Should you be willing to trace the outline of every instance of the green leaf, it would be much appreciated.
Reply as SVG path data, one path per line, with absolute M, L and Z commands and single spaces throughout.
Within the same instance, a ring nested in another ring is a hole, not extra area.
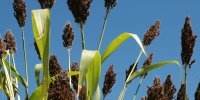
M 12 74 L 17 78 L 22 85 L 26 88 L 28 87 L 25 80 L 22 76 L 21 77 L 19 73 L 18 75 L 18 73 L 14 67 L 12 67 L 14 66 L 10 64 L 5 60 L 4 59 L 5 66 L 9 69 L 11 69 Z
M 40 84 L 40 70 L 41 72 L 43 67 L 42 64 L 36 64 L 35 67 L 35 74 L 36 82 L 39 87 Z
M 182 78 L 182 71 L 181 66 L 179 62 L 175 60 L 170 60 L 168 61 L 158 62 L 158 63 L 150 65 L 150 66 L 145 67 L 138 70 L 132 74 L 127 82 L 127 83 L 142 75 L 146 73 L 147 72 L 148 72 L 157 68 L 159 68 L 165 65 L 170 64 L 177 64 L 178 66 L 179 68 L 180 66 L 180 74 Z M 181 83 L 181 78 L 180 81 Z
M 83 84 L 83 83 L 86 78 L 87 75 L 87 85 L 89 88 L 90 98 L 92 98 L 94 94 L 95 90 L 96 91 L 100 77 L 101 69 L 101 60 L 100 53 L 97 51 L 83 50 L 82 53 L 80 65 L 79 78 L 79 90 L 80 88 Z
M 50 13 L 48 9 L 42 9 L 38 10 L 32 10 L 32 22 L 34 37 L 40 53 L 41 61 L 42 59 L 43 69 L 43 76 L 42 85 L 43 89 L 41 95 L 43 98 L 44 99 L 45 99 L 47 95 L 47 91 L 49 86 L 48 82 L 51 81 L 47 79 L 49 79 L 49 60 L 50 44 Z
M 89 87 L 89 91 L 91 92 L 89 92 L 90 100 L 92 100 L 94 94 L 98 86 L 99 80 L 100 80 L 101 70 L 101 59 L 99 51 L 96 51 L 95 55 L 94 56 L 92 61 L 91 62 L 87 72 L 87 83 Z
M 79 79 L 78 85 L 81 86 L 82 86 L 84 81 L 86 77 L 86 75 L 88 68 L 93 60 L 94 57 L 97 51 L 95 51 L 83 50 L 82 52 L 80 64 Z
M 40 87 L 37 87 L 28 100 L 42 100 L 42 95 L 41 97 L 42 91 L 42 85 L 38 86 Z M 45 98 L 44 100 L 46 100 Z
M 141 48 L 144 54 L 147 56 L 146 50 L 145 49 L 139 37 L 135 34 L 130 33 L 126 32 L 124 33 L 123 33 L 113 40 L 108 46 L 105 50 L 102 56 L 101 63 L 103 63 L 116 49 L 123 43 L 128 39 L 131 37 L 136 40 L 136 41 Z
M 68 76 L 78 75 L 79 73 L 79 71 L 70 71 L 69 73 L 68 71 Z

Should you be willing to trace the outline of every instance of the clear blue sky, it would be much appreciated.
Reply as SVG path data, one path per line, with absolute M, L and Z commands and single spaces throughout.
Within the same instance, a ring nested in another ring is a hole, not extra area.
M 140 1 L 142 0 L 119 0 L 117 5 L 110 13 L 101 48 L 101 54 L 108 44 L 117 36 L 124 32 L 129 32 L 137 34 L 142 39 L 145 32 L 156 20 L 160 20 L 161 23 L 160 28 L 160 35 L 154 40 L 150 46 L 146 48 L 148 53 L 154 52 L 153 64 L 154 63 L 166 60 L 178 60 L 181 64 L 181 32 L 186 16 L 190 17 L 194 34 L 198 35 L 200 32 L 200 1 L 195 0 L 193 1 L 187 1 L 181 0 L 177 1 L 171 0 L 166 1 L 154 0 Z M 77 61 L 80 65 L 81 44 L 80 30 L 67 6 L 66 0 L 57 0 L 51 11 L 51 49 L 50 53 L 56 55 L 63 69 L 67 69 L 67 50 L 63 46 L 62 41 L 63 28 L 68 21 L 72 24 L 75 34 L 75 40 L 73 43 L 71 54 L 71 61 Z M 139 47 L 133 39 L 129 39 L 109 57 L 102 66 L 102 74 L 100 82 L 100 87 L 102 88 L 104 76 L 110 64 L 114 65 L 115 72 L 117 73 L 117 79 L 116 83 L 112 89 L 112 92 L 107 96 L 107 100 L 116 100 L 121 92 L 125 79 L 125 70 L 135 61 L 140 49 Z M 7 29 L 11 29 L 17 41 L 17 52 L 15 55 L 16 64 L 18 72 L 25 78 L 23 59 L 23 55 L 21 35 L 21 27 L 20 29 L 14 16 L 13 5 L 12 7 L 13 0 L 0 0 L 0 35 L 3 37 Z M 93 0 L 90 10 L 90 15 L 86 23 L 85 28 L 86 49 L 95 50 L 97 47 L 105 13 L 104 0 L 100 1 Z M 40 9 L 40 6 L 37 0 L 25 0 L 27 7 L 27 16 L 25 28 L 25 34 L 28 60 L 29 82 L 29 94 L 30 96 L 37 86 L 35 81 L 34 72 L 35 63 L 36 64 L 41 62 L 39 61 L 34 46 L 28 47 L 33 41 L 33 35 L 31 19 L 31 10 Z M 161 78 L 162 82 L 164 82 L 168 74 L 171 74 L 174 83 L 177 89 L 177 93 L 179 89 L 179 83 L 180 71 L 176 64 L 171 64 L 150 72 L 143 82 L 137 96 L 137 100 L 146 95 L 147 87 L 153 85 L 153 79 L 157 76 Z M 200 80 L 199 68 L 200 62 L 200 40 L 198 36 L 197 40 L 192 58 L 197 60 L 189 71 L 188 78 L 188 94 L 190 99 L 193 100 L 195 91 Z M 124 100 L 130 100 L 132 99 L 139 81 L 139 77 L 131 83 L 128 87 Z M 139 63 L 138 68 L 141 68 L 143 62 L 146 58 L 143 54 Z M 23 99 L 25 97 L 24 89 L 20 84 L 20 94 Z M 6 100 L 6 96 L 0 93 L 0 99 Z

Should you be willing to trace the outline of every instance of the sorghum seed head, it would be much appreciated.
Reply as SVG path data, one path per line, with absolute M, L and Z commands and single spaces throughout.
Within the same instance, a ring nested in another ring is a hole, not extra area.
M 6 45 L 1 37 L 0 38 L 0 59 L 2 59 L 6 54 Z
M 149 57 L 144 61 L 142 69 L 143 68 L 149 66 L 152 64 L 153 57 L 153 53 L 151 53 Z M 145 78 L 148 74 L 149 73 L 146 73 L 140 76 L 141 77 Z
M 165 99 L 164 90 L 164 88 L 162 84 L 161 83 L 160 78 L 156 77 L 154 80 L 154 82 L 153 86 L 149 87 L 148 86 L 147 95 L 147 100 L 166 100 L 168 99 Z
M 165 94 L 166 100 L 173 100 L 171 99 L 175 98 L 174 94 L 176 91 L 176 89 L 174 85 L 173 84 L 171 77 L 171 75 L 168 75 L 167 78 L 163 84 L 164 88 L 164 92 Z
M 38 2 L 39 2 L 42 9 L 47 9 L 45 8 L 51 9 L 53 6 L 55 2 L 55 0 L 38 0 Z
M 71 89 L 69 81 L 69 76 L 68 78 L 67 73 L 66 71 L 62 71 L 57 75 L 55 76 L 55 80 L 52 81 L 49 86 L 48 93 L 48 100 L 75 100 L 75 94 L 73 90 Z
M 79 75 L 75 75 L 71 76 L 72 81 L 74 90 L 77 92 L 78 90 L 78 85 Z M 71 66 L 71 70 L 74 71 L 79 71 L 78 63 L 77 62 L 73 62 Z
M 50 77 L 54 76 L 58 74 L 62 71 L 62 69 L 58 61 L 56 56 L 55 55 L 51 55 L 50 57 L 49 64 L 49 73 Z
M 126 70 L 126 74 L 125 83 L 130 73 L 132 74 L 131 75 L 137 70 L 137 63 L 136 66 L 134 62 L 132 65 L 131 64 L 128 70 Z M 134 64 L 135 66 L 135 67 L 134 71 L 131 73 L 132 67 L 133 69 Z M 128 84 L 132 82 L 130 80 L 130 82 Z
M 106 73 L 104 80 L 104 85 L 102 91 L 102 92 L 104 96 L 105 98 L 107 94 L 111 92 L 111 89 L 114 84 L 116 81 L 116 73 L 114 71 L 114 66 L 112 65 L 111 64 L 107 72 Z
M 195 100 L 200 100 L 200 81 L 199 83 L 194 96 L 195 98 Z
M 144 46 L 147 46 L 151 44 L 151 43 L 156 37 L 157 36 L 159 35 L 159 31 L 160 21 L 156 21 L 149 29 L 149 31 L 148 29 L 144 36 L 143 41 Z
M 185 100 L 185 91 L 186 85 L 184 84 L 182 84 L 177 95 L 177 100 Z M 186 94 L 186 96 L 187 96 L 187 95 Z M 189 99 L 188 98 L 188 100 L 189 100 Z
M 109 11 L 109 10 L 114 8 L 116 6 L 117 2 L 117 0 L 105 0 L 105 6 L 107 11 Z
M 63 41 L 63 46 L 69 48 L 72 46 L 72 43 L 74 39 L 74 32 L 72 27 L 70 23 L 68 22 L 65 27 L 63 31 L 63 33 L 62 38 L 64 42 Z
M 81 23 L 85 24 L 88 16 L 89 16 L 89 11 L 90 5 L 92 1 L 93 0 L 67 0 L 67 5 L 68 3 L 69 11 L 70 9 L 75 19 L 76 24 L 77 23 Z
M 181 51 L 182 64 L 185 65 L 183 64 L 189 65 L 190 60 L 193 54 L 193 48 L 194 48 L 197 36 L 195 35 L 193 35 L 192 28 L 190 24 L 190 18 L 187 16 L 185 20 L 185 22 L 184 26 L 182 30 L 181 38 L 182 52 Z
M 86 86 L 83 85 L 80 91 L 79 98 L 78 96 L 79 100 L 86 100 Z
M 11 31 L 12 30 L 7 30 L 5 36 L 4 35 L 5 39 L 4 41 L 6 45 L 6 50 L 9 50 L 10 53 L 16 53 L 17 48 L 16 47 L 16 42 L 14 36 Z
M 22 0 L 14 0 L 13 4 L 14 14 L 15 17 L 18 22 L 19 26 L 22 27 L 25 25 L 26 13 L 26 5 L 24 1 Z

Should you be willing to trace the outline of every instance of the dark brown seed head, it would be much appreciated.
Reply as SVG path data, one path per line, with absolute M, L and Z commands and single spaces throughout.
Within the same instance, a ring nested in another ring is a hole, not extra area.
M 200 100 L 200 81 L 199 83 L 194 96 L 195 98 L 195 100 Z
M 41 57 L 40 54 L 39 49 L 36 42 L 35 43 L 34 41 L 34 45 L 37 55 L 38 53 L 38 57 L 41 61 Z M 35 39 L 33 40 L 35 41 Z
M 157 35 L 158 37 L 159 33 L 160 21 L 156 21 L 149 29 L 149 31 L 148 29 L 144 36 L 143 41 L 144 46 L 147 46 L 151 44 L 151 43 L 156 37 Z
M 142 69 L 143 68 L 149 66 L 152 64 L 153 54 L 152 52 L 149 57 L 144 61 Z M 145 78 L 146 77 L 148 73 L 146 73 L 140 76 L 141 77 Z
M 6 45 L 6 50 L 9 50 L 10 53 L 16 53 L 17 48 L 16 47 L 16 42 L 14 36 L 11 31 L 12 30 L 7 30 L 5 36 L 5 40 L 4 41 Z
M 182 64 L 184 65 L 186 65 L 184 64 L 189 65 L 189 63 L 193 53 L 193 48 L 194 48 L 197 36 L 193 34 L 192 29 L 190 22 L 190 18 L 187 16 L 185 20 L 185 22 L 184 26 L 182 30 L 181 38 L 182 52 L 181 51 Z
M 6 45 L 1 37 L 0 38 L 0 59 L 2 59 L 6 54 Z
M 130 66 L 128 70 L 126 70 L 126 74 L 125 83 L 128 77 L 131 72 L 132 69 L 134 65 L 135 65 L 135 69 L 134 70 L 131 75 L 137 70 L 137 63 L 136 66 L 135 63 L 134 63 L 131 65 Z M 129 83 L 128 81 L 128 84 L 132 82 L 131 80 Z
M 116 81 L 116 73 L 114 71 L 114 66 L 112 65 L 111 64 L 107 72 L 106 73 L 104 80 L 104 85 L 102 91 L 104 97 L 106 97 L 107 94 L 111 92 L 111 89 L 114 84 Z
M 171 75 L 168 75 L 167 78 L 163 84 L 164 88 L 164 92 L 165 94 L 166 100 L 171 100 L 175 98 L 174 94 L 176 91 L 176 89 L 174 85 L 173 84 L 171 77 Z
M 60 72 L 56 77 L 55 75 L 55 80 L 52 80 L 52 81 L 49 86 L 48 95 L 48 100 L 75 100 L 75 95 L 74 91 L 70 88 L 69 77 L 67 76 L 67 72 L 65 71 Z
M 86 100 L 86 86 L 83 85 L 80 91 L 79 98 L 78 96 L 79 100 Z
M 109 10 L 114 8 L 116 6 L 117 2 L 117 0 L 105 0 L 105 6 L 107 11 L 109 11 Z
M 23 27 L 25 25 L 26 13 L 26 5 L 24 1 L 22 0 L 14 0 L 13 4 L 14 14 L 14 15 L 17 20 L 20 27 Z
M 70 23 L 68 22 L 65 27 L 63 31 L 63 33 L 62 38 L 64 42 L 63 41 L 63 46 L 69 48 L 72 46 L 72 43 L 74 39 L 74 32 L 72 27 Z
M 56 56 L 55 55 L 51 55 L 50 57 L 49 64 L 49 73 L 50 77 L 54 76 L 58 74 L 62 71 L 62 69 L 58 61 Z
M 79 75 L 74 75 L 72 76 L 71 77 L 72 82 L 71 80 L 72 84 L 73 82 L 73 87 L 76 92 L 78 91 L 78 85 Z M 79 71 L 79 67 L 77 62 L 73 62 L 71 66 L 71 70 L 74 71 Z
M 75 19 L 76 24 L 77 23 L 81 23 L 85 24 L 88 16 L 89 16 L 89 11 L 90 5 L 92 1 L 93 0 L 67 0 L 67 5 L 68 3 L 69 11 L 70 9 Z
M 164 88 L 162 84 L 161 83 L 160 78 L 156 77 L 154 80 L 154 82 L 153 86 L 149 87 L 148 86 L 147 95 L 147 100 L 168 100 L 166 99 L 165 99 Z
M 182 84 L 177 95 L 177 100 L 186 100 L 184 99 L 185 97 L 185 91 L 186 85 L 184 84 Z
M 38 2 L 39 2 L 42 9 L 47 9 L 45 8 L 51 9 L 53 6 L 55 2 L 55 0 L 38 0 Z

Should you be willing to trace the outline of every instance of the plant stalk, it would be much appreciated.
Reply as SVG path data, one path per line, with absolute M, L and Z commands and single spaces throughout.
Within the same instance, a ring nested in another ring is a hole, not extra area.
M 82 50 L 86 49 L 85 46 L 84 31 L 84 26 L 82 22 L 80 22 L 80 28 L 81 32 L 82 44 Z
M 106 15 L 104 19 L 104 22 L 101 34 L 98 46 L 98 49 L 97 49 L 99 52 L 100 48 L 104 34 L 104 33 L 106 26 L 107 21 L 109 13 L 109 10 L 107 10 L 106 13 Z
M 68 67 L 69 73 L 71 71 L 70 62 L 70 52 L 71 50 L 69 46 L 68 48 Z M 71 82 L 71 76 L 69 76 L 70 86 L 71 87 L 72 87 Z
M 23 45 L 24 59 L 25 68 L 26 76 L 26 84 L 28 85 L 28 72 L 27 63 L 26 50 L 25 38 L 24 33 L 24 27 L 20 27 L 22 28 L 22 39 Z M 28 86 L 27 87 L 25 90 L 26 92 L 26 100 L 28 100 Z
M 136 91 L 134 96 L 133 100 L 136 100 L 136 97 L 141 84 L 144 78 L 144 76 L 142 76 L 139 83 Z
M 119 97 L 118 100 L 122 100 L 123 98 L 123 94 L 124 96 L 127 86 L 128 86 L 127 81 L 128 81 L 136 66 L 141 56 L 142 52 L 142 50 L 141 50 L 138 56 L 132 69 L 128 76 L 128 78 L 127 78 L 122 91 L 121 92 Z
M 183 99 L 187 100 L 187 79 L 188 67 L 189 67 L 186 63 L 184 66 L 185 70 L 184 71 L 185 76 L 184 79 L 185 89 L 185 93 L 184 97 L 186 97 Z

